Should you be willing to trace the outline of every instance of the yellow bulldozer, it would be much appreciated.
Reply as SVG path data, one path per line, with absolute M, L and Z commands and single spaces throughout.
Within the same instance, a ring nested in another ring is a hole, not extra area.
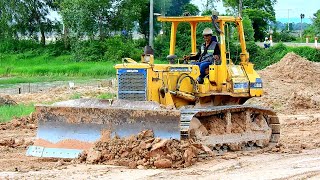
M 244 104 L 249 98 L 262 96 L 263 92 L 261 79 L 254 69 L 254 64 L 249 62 L 249 55 L 247 51 L 242 21 L 241 17 L 221 16 L 207 16 L 158 17 L 159 22 L 171 22 L 171 33 L 169 58 L 171 63 L 165 64 L 155 64 L 153 53 L 145 52 L 141 57 L 140 63 L 130 58 L 124 58 L 122 63 L 115 65 L 117 72 L 117 100 L 112 101 L 93 99 L 82 99 L 60 102 L 49 105 L 37 105 L 36 110 L 36 116 L 38 120 L 38 127 L 37 138 L 33 146 L 28 147 L 27 155 L 41 157 L 76 158 L 83 151 L 93 147 L 95 142 L 107 135 L 123 137 L 138 133 L 143 130 L 152 129 L 156 137 L 171 139 L 184 139 L 191 138 L 210 147 L 218 152 L 229 150 L 240 150 L 255 147 L 264 147 L 272 143 L 278 142 L 280 135 L 280 124 L 277 116 L 271 109 Z M 220 49 L 220 63 L 210 65 L 203 83 L 198 83 L 197 79 L 200 74 L 199 66 L 190 64 L 180 64 L 175 58 L 176 37 L 178 25 L 183 22 L 191 25 L 191 55 L 195 55 L 197 46 L 196 37 L 197 24 L 205 22 L 212 23 L 213 27 L 217 32 L 217 43 Z M 227 26 L 233 24 L 238 33 L 241 50 L 239 63 L 235 64 L 230 57 L 230 53 L 227 49 Z

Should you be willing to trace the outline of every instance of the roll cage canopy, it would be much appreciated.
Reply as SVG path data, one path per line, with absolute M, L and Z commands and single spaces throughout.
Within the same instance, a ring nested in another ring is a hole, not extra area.
M 239 39 L 241 46 L 242 51 L 240 56 L 242 62 L 247 62 L 249 58 L 249 54 L 247 53 L 244 35 L 243 27 L 242 22 L 242 18 L 240 17 L 226 16 L 216 16 L 217 18 L 212 22 L 213 20 L 214 19 L 210 16 L 190 16 L 172 17 L 168 17 L 160 16 L 156 19 L 161 22 L 172 22 L 171 26 L 170 47 L 170 55 L 175 55 L 176 37 L 178 25 L 178 24 L 182 22 L 187 22 L 190 24 L 191 30 L 191 53 L 194 54 L 197 52 L 196 45 L 196 35 L 197 25 L 198 23 L 209 22 L 216 23 L 217 23 L 217 25 L 220 30 L 220 42 L 219 40 L 220 45 L 221 55 L 225 54 L 226 52 L 225 39 L 225 24 L 229 22 L 233 22 L 236 26 L 239 34 Z M 222 64 L 226 63 L 226 58 L 222 56 Z M 214 29 L 216 28 L 215 26 Z

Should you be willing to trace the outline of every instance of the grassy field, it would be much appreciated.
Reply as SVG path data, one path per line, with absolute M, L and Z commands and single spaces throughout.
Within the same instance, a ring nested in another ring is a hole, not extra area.
M 73 61 L 71 55 L 63 55 L 56 57 L 50 56 L 46 54 L 38 55 L 31 51 L 26 53 L 16 54 L 0 54 L 0 83 L 4 88 L 4 84 L 30 83 L 41 82 L 64 81 L 73 80 L 88 80 L 96 78 L 100 78 L 103 79 L 115 77 L 116 71 L 114 65 L 121 62 L 108 61 L 104 62 L 101 61 L 97 62 L 79 62 Z M 166 63 L 166 61 L 155 60 L 157 61 L 155 62 L 161 64 Z
M 21 104 L 19 105 L 8 105 L 0 106 L 0 123 L 7 122 L 11 120 L 15 117 L 20 117 L 28 115 L 32 112 L 34 111 L 34 105 L 27 105 Z M 105 94 L 101 94 L 95 98 L 102 99 L 111 99 L 115 97 L 115 94 L 109 93 L 103 93 Z M 81 98 L 82 95 L 77 93 L 71 96 L 70 99 L 77 99 Z
M 20 77 L 18 78 L 4 78 L 0 83 L 12 83 L 33 82 L 46 81 L 67 80 L 71 78 L 96 78 L 116 76 L 115 75 L 116 72 L 113 66 L 114 66 L 115 62 L 76 62 L 71 59 L 71 55 L 64 55 L 56 57 L 53 57 L 46 54 L 40 55 L 33 54 L 32 51 L 21 54 L 4 54 L 0 55 L 0 77 Z
M 16 105 L 8 106 L 10 105 L 6 105 L 4 106 L 0 106 L 0 123 L 2 122 L 6 122 L 12 120 L 12 118 L 16 117 L 20 117 L 28 115 L 35 110 L 33 105 Z
M 117 62 L 112 61 L 106 62 L 77 62 L 73 60 L 71 55 L 63 55 L 55 57 L 47 54 L 38 54 L 32 51 L 18 54 L 8 54 L 0 53 L 0 87 L 4 88 L 9 87 L 15 84 L 20 83 L 52 82 L 55 81 L 67 81 L 71 80 L 76 81 L 84 81 L 92 79 L 103 79 L 115 77 L 116 73 L 114 66 Z M 0 122 L 4 122 L 8 121 L 14 117 L 18 117 L 30 114 L 33 110 L 33 105 L 19 105 L 17 106 L 0 106 Z M 114 97 L 116 95 L 107 93 L 99 96 L 96 98 L 103 99 L 109 99 Z M 81 97 L 81 94 L 75 94 L 69 99 L 77 99 Z M 156 63 L 166 63 L 163 61 L 156 60 Z
M 74 81 L 88 80 L 96 78 L 108 78 L 115 77 L 116 71 L 113 66 L 117 63 L 113 62 L 76 62 L 71 59 L 72 55 L 64 55 L 56 57 L 50 56 L 46 54 L 41 54 L 39 55 L 31 51 L 26 53 L 16 54 L 6 54 L 0 53 L 0 83 L 1 87 L 6 87 L 6 85 L 10 85 L 20 83 L 50 82 L 57 81 L 75 80 Z M 34 109 L 34 105 L 19 105 L 15 106 L 0 106 L 0 122 L 5 122 L 10 120 L 14 117 L 19 117 L 29 115 Z
M 82 79 L 105 78 L 115 77 L 116 71 L 114 65 L 121 62 L 108 61 L 104 62 L 101 61 L 97 62 L 77 62 L 73 61 L 71 55 L 64 55 L 56 57 L 50 56 L 46 54 L 38 55 L 31 51 L 26 53 L 16 54 L 0 54 L 0 78 L 0 84 L 11 84 L 22 83 L 43 82 L 43 81 L 47 82 L 69 80 Z M 156 63 L 167 63 L 164 61 L 156 60 Z

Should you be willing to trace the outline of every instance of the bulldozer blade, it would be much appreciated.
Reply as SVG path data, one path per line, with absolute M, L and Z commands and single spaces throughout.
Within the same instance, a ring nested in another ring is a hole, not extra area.
M 90 149 L 96 141 L 113 136 L 126 137 L 137 134 L 141 131 L 149 129 L 153 130 L 155 137 L 167 139 L 180 139 L 180 112 L 176 110 L 164 110 L 158 107 L 153 103 L 143 102 L 134 103 L 124 102 L 118 102 L 111 105 L 106 101 L 102 100 L 83 99 L 57 103 L 52 105 L 40 105 L 36 106 L 36 116 L 38 120 L 38 125 L 37 138 L 32 146 L 27 149 L 27 156 L 64 158 L 77 158 L 82 151 Z

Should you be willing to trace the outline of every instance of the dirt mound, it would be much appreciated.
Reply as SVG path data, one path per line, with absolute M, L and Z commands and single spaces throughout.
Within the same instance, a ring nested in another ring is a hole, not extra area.
M 34 113 L 32 113 L 28 116 L 17 118 L 14 119 L 9 122 L 5 123 L 0 123 L 0 128 L 1 130 L 23 129 L 36 129 L 37 127 L 37 120 L 34 116 Z
M 295 114 L 302 113 L 316 112 L 320 110 L 320 63 L 312 62 L 293 53 L 289 53 L 284 57 L 277 63 L 270 66 L 263 70 L 258 72 L 260 75 L 263 81 L 264 90 L 265 92 L 262 98 L 254 98 L 247 102 L 250 104 L 255 104 L 263 106 L 272 108 L 281 113 L 290 113 Z
M 11 138 L 7 139 L 1 139 L 0 142 L 0 148 L 1 146 L 13 148 L 22 147 L 26 148 L 27 147 L 33 144 L 33 142 L 31 141 L 27 141 L 24 139 L 20 139 Z
M 320 64 L 315 62 L 312 62 L 294 53 L 288 53 L 287 55 L 282 58 L 279 62 L 267 67 L 266 69 L 261 72 L 268 72 L 265 74 L 271 77 L 283 80 L 293 80 L 304 81 L 307 83 L 319 82 L 320 80 Z
M 127 138 L 121 138 L 115 137 L 111 139 L 105 136 L 104 138 L 95 144 L 95 147 L 86 152 L 81 155 L 80 160 L 81 162 L 85 161 L 92 164 L 101 163 L 119 165 L 142 169 L 147 168 L 177 168 L 190 166 L 198 160 L 200 154 L 206 157 L 210 157 L 214 154 L 209 148 L 203 145 L 194 143 L 190 141 L 167 140 L 155 138 L 153 132 L 149 130 L 143 131 L 136 136 L 132 136 Z

